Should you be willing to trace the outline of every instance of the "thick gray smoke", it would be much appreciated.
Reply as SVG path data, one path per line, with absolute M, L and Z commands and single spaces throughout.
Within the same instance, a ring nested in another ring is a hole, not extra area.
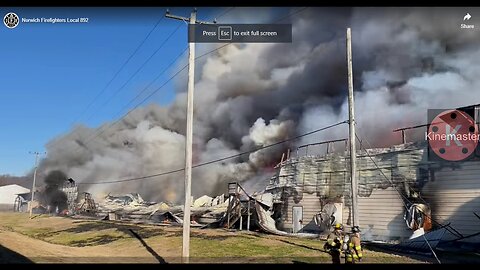
M 405 8 L 309 8 L 290 19 L 293 26 L 293 44 L 232 44 L 209 56 L 198 65 L 195 88 L 194 163 L 201 163 L 269 144 L 341 121 L 348 119 L 346 98 L 347 80 L 345 35 L 347 27 L 352 27 L 354 79 L 357 124 L 360 136 L 376 147 L 401 143 L 400 135 L 392 133 L 393 128 L 426 123 L 427 108 L 451 108 L 480 102 L 479 88 L 480 68 L 480 36 L 475 29 L 460 29 L 464 13 L 464 9 L 444 8 L 409 9 Z M 58 168 L 79 182 L 99 182 L 147 175 L 182 168 L 184 164 L 184 134 L 186 114 L 186 81 L 177 81 L 177 94 L 173 103 L 164 107 L 153 104 L 136 110 L 119 123 L 92 140 L 84 142 L 98 131 L 79 125 L 68 134 L 53 140 L 48 148 L 48 157 L 40 164 L 43 174 Z M 280 161 L 281 155 L 288 147 L 293 148 L 302 144 L 347 137 L 348 128 L 345 124 L 290 144 L 263 150 L 238 158 L 194 169 L 192 184 L 194 197 L 206 194 L 213 195 L 226 190 L 226 183 L 232 181 L 256 181 L 245 185 L 252 186 L 259 181 L 268 181 L 270 168 Z M 111 192 L 138 192 L 148 200 L 182 201 L 183 173 L 179 172 L 151 179 L 107 185 L 90 185 L 86 187 L 88 191 L 99 195 Z M 480 8 L 471 8 L 468 12 L 480 14 Z M 233 13 L 242 14 L 242 8 L 237 8 Z

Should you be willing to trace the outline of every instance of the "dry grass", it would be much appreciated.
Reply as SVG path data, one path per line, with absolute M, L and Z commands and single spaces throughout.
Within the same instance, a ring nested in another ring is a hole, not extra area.
M 41 216 L 29 219 L 27 214 L 17 213 L 0 213 L 0 245 L 8 249 L 26 257 L 35 262 L 150 262 L 154 263 L 163 260 L 167 262 L 180 262 L 182 235 L 182 227 L 172 227 L 141 225 L 96 221 L 75 220 L 68 218 Z M 305 239 L 272 235 L 245 231 L 233 232 L 220 229 L 201 229 L 193 228 L 191 232 L 191 249 L 190 254 L 192 262 L 245 263 L 330 263 L 330 256 L 323 251 L 324 242 L 317 239 Z M 401 256 L 375 251 L 365 250 L 365 263 L 419 263 L 420 261 Z M 142 240 L 135 238 L 130 229 L 139 235 Z M 0 260 L 9 260 L 0 256 Z

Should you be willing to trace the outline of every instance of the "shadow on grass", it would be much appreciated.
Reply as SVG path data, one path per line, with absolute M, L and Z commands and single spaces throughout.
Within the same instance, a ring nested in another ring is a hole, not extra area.
M 115 229 L 118 231 L 126 233 L 130 230 L 134 230 L 140 232 L 143 236 L 145 238 L 166 234 L 164 231 L 157 228 L 147 228 L 136 225 L 130 224 L 122 224 L 106 222 L 85 222 L 74 227 L 60 231 L 61 232 L 65 232 L 78 233 L 90 231 L 98 231 L 111 229 Z
M 76 240 L 69 242 L 70 247 L 71 246 L 78 247 L 92 246 L 101 245 L 107 244 L 126 237 L 122 236 L 101 235 L 94 237 L 88 238 L 84 240 Z
M 129 229 L 129 230 L 134 237 L 138 239 L 141 243 L 147 250 L 150 253 L 155 257 L 160 264 L 167 264 L 167 262 L 157 253 L 150 247 L 148 245 L 136 232 L 131 229 Z
M 5 247 L 1 245 L 0 246 L 0 264 L 9 264 L 28 263 L 32 263 L 34 262 L 24 256 Z
M 86 222 L 78 224 L 77 223 L 75 227 L 61 230 L 43 232 L 34 234 L 33 237 L 43 240 L 61 233 L 70 233 L 74 234 L 88 232 L 96 232 L 104 230 L 113 229 L 117 231 L 122 232 L 128 235 L 130 230 L 135 230 L 142 234 L 144 238 L 147 238 L 155 236 L 167 234 L 162 230 L 157 229 L 159 228 L 149 228 L 141 227 L 137 225 L 125 224 L 120 224 L 105 222 L 90 222 L 86 221 Z M 118 240 L 127 237 L 123 236 L 113 236 L 107 233 L 93 237 L 88 237 L 85 239 L 73 241 L 67 245 L 78 247 L 90 246 L 107 244 Z
M 190 234 L 192 238 L 195 238 L 207 240 L 221 240 L 219 241 L 225 240 L 232 237 L 233 236 L 217 235 L 211 235 L 195 232 L 192 231 Z M 183 236 L 183 232 L 172 232 L 165 236 L 170 237 L 181 237 Z

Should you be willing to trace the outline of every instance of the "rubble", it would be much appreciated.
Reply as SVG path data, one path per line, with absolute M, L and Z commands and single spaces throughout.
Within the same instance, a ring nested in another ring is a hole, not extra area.
M 90 215 L 95 215 L 97 211 L 97 206 L 90 193 L 84 192 L 83 195 L 83 199 L 82 199 L 79 204 L 81 206 L 77 208 L 76 211 L 78 213 Z
M 136 193 L 130 193 L 122 195 L 115 196 L 108 194 L 104 199 L 99 201 L 98 206 L 98 211 L 103 213 L 116 212 L 120 212 L 124 214 L 143 214 L 147 215 L 157 210 L 161 207 L 165 208 L 165 206 L 160 204 L 160 205 L 152 202 L 148 202 L 144 201 L 140 194 Z
M 138 222 L 153 223 L 163 225 L 183 225 L 183 205 L 173 205 L 163 202 L 148 202 L 143 199 L 139 193 L 129 193 L 121 195 L 107 195 L 103 200 L 99 200 L 98 207 L 98 215 L 105 216 L 106 219 L 113 220 L 128 220 Z M 216 222 L 222 219 L 225 215 L 229 202 L 224 200 L 223 194 L 214 198 L 205 195 L 194 201 L 191 206 L 191 220 L 192 226 L 202 226 Z
M 194 207 L 198 207 L 211 206 L 213 199 L 212 197 L 205 195 L 195 200 L 192 206 Z

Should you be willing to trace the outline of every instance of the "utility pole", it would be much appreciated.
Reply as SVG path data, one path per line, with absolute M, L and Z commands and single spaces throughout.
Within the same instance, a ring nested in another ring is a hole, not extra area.
M 30 154 L 34 154 L 35 156 L 35 164 L 33 180 L 32 188 L 31 192 L 30 209 L 30 215 L 29 213 L 30 218 L 32 217 L 33 207 L 34 195 L 36 183 L 36 177 L 38 165 L 38 156 L 41 154 L 38 152 L 29 152 Z
M 185 195 L 184 212 L 183 225 L 182 258 L 183 262 L 188 263 L 189 261 L 190 226 L 191 191 L 192 154 L 193 130 L 193 110 L 194 88 L 195 51 L 195 43 L 193 39 L 189 44 L 189 74 L 187 100 L 187 120 L 185 154 Z M 196 20 L 196 8 L 191 13 L 190 18 L 173 15 L 167 10 L 165 16 L 172 19 L 181 20 L 192 25 L 199 24 L 211 24 L 211 23 L 199 21 Z
M 354 108 L 353 81 L 352 60 L 351 33 L 351 28 L 347 28 L 347 54 L 348 76 L 348 94 L 349 116 L 349 129 L 350 151 L 350 164 L 351 186 L 352 213 L 353 226 L 359 226 L 358 215 L 357 190 L 356 165 L 356 138 L 355 131 Z

